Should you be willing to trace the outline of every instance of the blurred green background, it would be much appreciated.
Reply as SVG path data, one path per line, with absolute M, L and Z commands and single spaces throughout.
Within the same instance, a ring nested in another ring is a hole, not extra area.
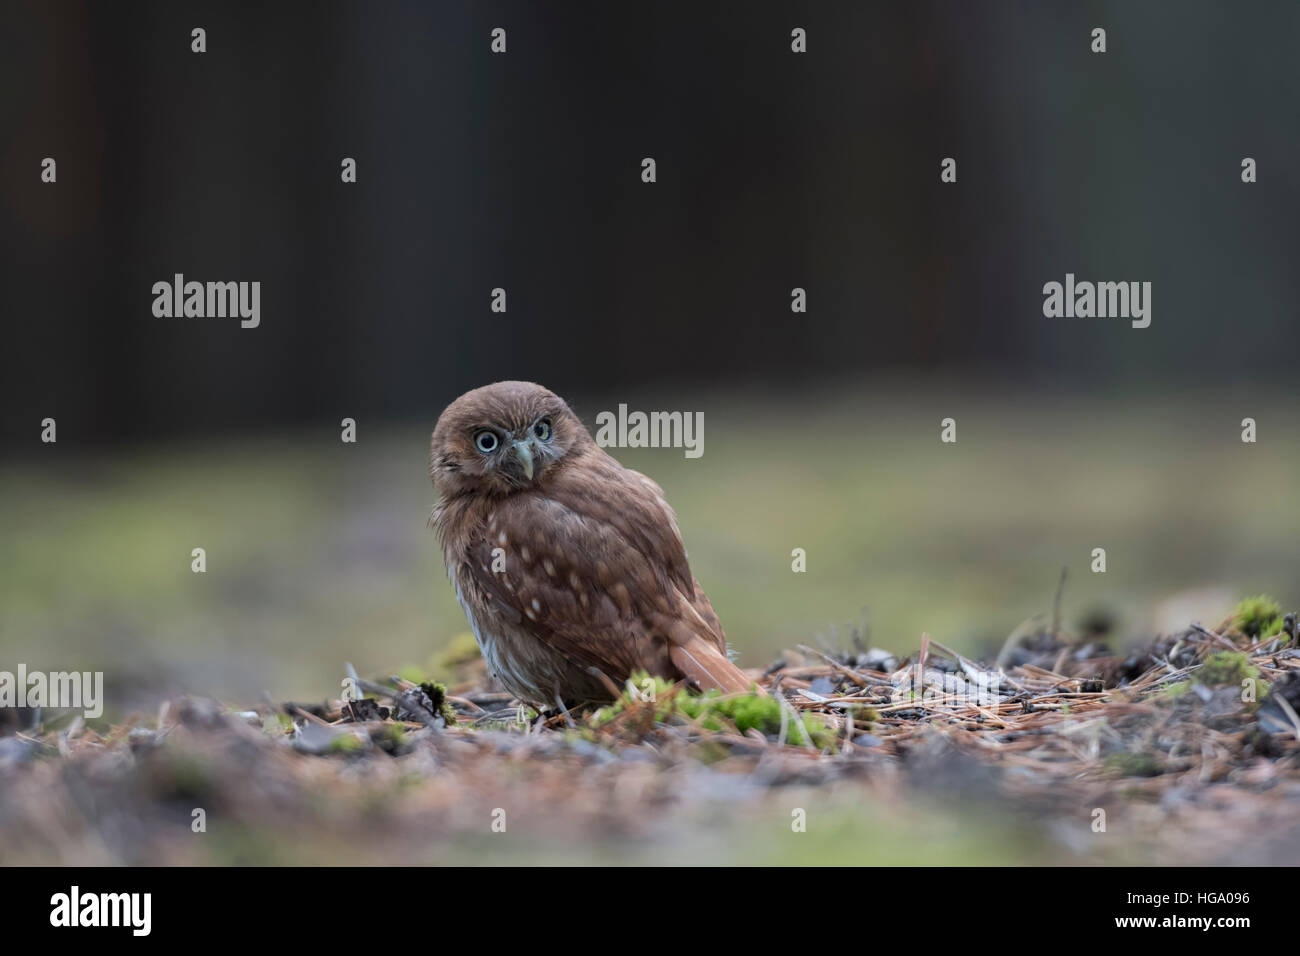
M 190 52 L 191 16 L 173 4 L 144 0 L 127 19 L 100 3 L 12 3 L 10 56 L 0 58 L 0 171 L 0 276 L 10 320 L 0 362 L 0 480 L 0 664 L 103 669 L 122 707 L 180 687 L 228 696 L 322 696 L 337 690 L 345 660 L 367 674 L 420 664 L 464 625 L 427 518 L 426 438 L 443 406 L 467 389 L 505 378 L 536 379 L 572 401 L 586 421 L 617 406 L 704 412 L 705 456 L 687 461 L 678 450 L 619 451 L 618 458 L 658 480 L 678 510 L 694 568 L 748 666 L 802 641 L 835 643 L 868 624 L 872 643 L 907 653 L 923 632 L 969 650 L 998 644 L 1028 616 L 1048 613 L 1064 566 L 1066 624 L 1105 611 L 1124 640 L 1224 612 L 1243 591 L 1293 597 L 1298 412 L 1288 357 L 1300 346 L 1296 152 L 1294 42 L 1300 6 L 1269 0 L 1238 17 L 1214 3 L 1049 5 L 747 3 L 743 17 L 726 5 L 577 3 L 563 17 L 515 0 L 486 5 L 391 2 L 365 12 L 336 1 L 206 10 L 209 51 Z M 1070 273 L 1089 281 L 1151 281 L 1153 324 L 1043 317 L 1043 286 Z M 154 316 L 152 286 L 175 276 L 261 282 L 262 323 Z M 509 56 L 491 52 L 490 30 L 509 23 Z M 1259 418 L 1259 444 L 1239 442 L 1240 419 Z M 340 443 L 336 422 L 357 419 L 360 443 Z M 43 156 L 59 157 L 58 183 L 38 181 Z M 939 444 L 940 419 L 958 420 L 958 444 Z M 1088 572 L 1093 547 L 1108 549 L 1108 573 Z M 340 182 L 340 157 L 358 159 L 358 182 Z M 811 37 L 807 55 L 789 49 L 796 23 Z M 958 182 L 940 182 L 941 158 L 959 160 Z M 58 419 L 58 445 L 40 442 L 45 417 Z M 807 290 L 808 313 L 791 313 L 792 288 Z M 1242 157 L 1258 160 L 1258 182 L 1241 181 Z M 807 549 L 807 574 L 789 570 L 794 547 Z M 194 547 L 207 549 L 207 573 L 189 571 Z M 654 185 L 639 178 L 644 156 L 659 161 Z M 1098 24 L 1110 35 L 1104 56 L 1089 47 Z M 490 311 L 495 288 L 508 289 L 508 312 Z
M 677 510 L 692 562 L 745 666 L 762 666 L 795 643 L 844 643 L 853 627 L 867 627 L 869 642 L 904 654 L 916 649 L 922 630 L 959 648 L 991 653 L 1025 617 L 1049 613 L 1062 566 L 1070 569 L 1063 604 L 1067 628 L 1100 611 L 1115 618 L 1117 644 L 1200 618 L 1211 624 L 1244 592 L 1267 591 L 1293 601 L 1300 500 L 1296 493 L 1300 410 L 1289 396 L 1256 391 L 1134 394 L 1104 399 L 912 382 L 775 398 L 731 392 L 703 398 L 704 455 L 691 461 L 676 449 L 610 450 L 660 483 Z M 467 628 L 443 571 L 440 549 L 426 519 L 435 499 L 426 472 L 427 438 L 437 411 L 424 422 L 373 430 L 362 419 L 356 444 L 343 444 L 336 431 L 125 448 L 97 456 L 58 446 L 0 470 L 0 667 L 105 670 L 110 710 L 155 706 L 160 694 L 186 689 L 231 699 L 318 698 L 336 693 L 347 660 L 369 675 L 428 663 L 440 646 Z M 1259 416 L 1259 443 L 1241 443 L 1240 420 Z M 1107 574 L 1089 572 L 1092 548 L 1107 548 Z M 958 443 L 939 442 L 939 422 L 956 418 Z M 807 573 L 791 572 L 791 549 L 807 551 Z M 191 550 L 206 549 L 207 573 L 191 572 Z M 579 404 L 589 426 L 603 403 L 597 398 Z

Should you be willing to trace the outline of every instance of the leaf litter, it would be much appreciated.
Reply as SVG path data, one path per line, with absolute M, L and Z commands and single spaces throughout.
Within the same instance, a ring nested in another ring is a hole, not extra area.
M 446 682 L 352 678 L 358 698 L 231 707 L 206 698 L 184 697 L 100 732 L 76 717 L 5 728 L 0 740 L 0 863 L 432 862 L 441 848 L 487 832 L 488 814 L 510 807 L 512 829 L 575 843 L 647 844 L 706 826 L 707 809 L 786 807 L 793 792 L 846 799 L 863 814 L 888 816 L 922 795 L 936 813 L 961 817 L 973 807 L 1012 816 L 1049 837 L 1048 862 L 1278 863 L 1300 860 L 1300 827 L 1293 822 L 1300 793 L 1300 661 L 1295 618 L 1264 599 L 1251 599 L 1214 629 L 1195 624 L 1126 654 L 1062 631 L 1058 623 L 1018 628 L 991 663 L 971 659 L 926 635 L 906 659 L 855 641 L 849 650 L 797 646 L 754 677 L 765 695 L 700 695 L 661 679 L 632 675 L 614 702 L 536 713 L 495 686 L 480 658 L 462 655 Z M 192 822 L 198 809 L 222 838 L 196 850 Z M 870 846 L 853 859 L 871 863 Z

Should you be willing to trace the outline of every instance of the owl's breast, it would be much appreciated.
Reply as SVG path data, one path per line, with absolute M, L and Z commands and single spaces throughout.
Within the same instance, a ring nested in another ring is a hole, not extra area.
M 539 636 L 529 631 L 517 614 L 509 614 L 500 602 L 485 598 L 462 561 L 448 567 L 458 602 L 462 608 L 490 672 L 510 694 L 540 708 L 554 708 L 557 698 L 569 703 L 608 697 L 603 683 L 545 643 Z

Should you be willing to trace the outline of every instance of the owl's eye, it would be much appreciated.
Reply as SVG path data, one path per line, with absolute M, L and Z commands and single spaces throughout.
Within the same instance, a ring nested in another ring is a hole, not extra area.
M 549 419 L 540 419 L 534 426 L 533 429 L 534 434 L 539 441 L 546 442 L 550 441 L 552 437 L 552 428 Z
M 499 444 L 498 436 L 493 432 L 489 430 L 482 430 L 476 434 L 474 441 L 476 447 L 481 453 L 488 454 L 496 450 Z

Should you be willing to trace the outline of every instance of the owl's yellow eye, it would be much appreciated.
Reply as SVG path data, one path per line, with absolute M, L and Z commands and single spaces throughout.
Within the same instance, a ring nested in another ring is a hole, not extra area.
M 481 453 L 488 454 L 496 450 L 499 444 L 499 440 L 496 434 L 489 430 L 482 430 L 476 434 L 474 441 L 476 447 Z
M 533 429 L 534 434 L 539 441 L 545 442 L 550 441 L 552 434 L 552 428 L 549 419 L 540 419 L 534 426 Z

